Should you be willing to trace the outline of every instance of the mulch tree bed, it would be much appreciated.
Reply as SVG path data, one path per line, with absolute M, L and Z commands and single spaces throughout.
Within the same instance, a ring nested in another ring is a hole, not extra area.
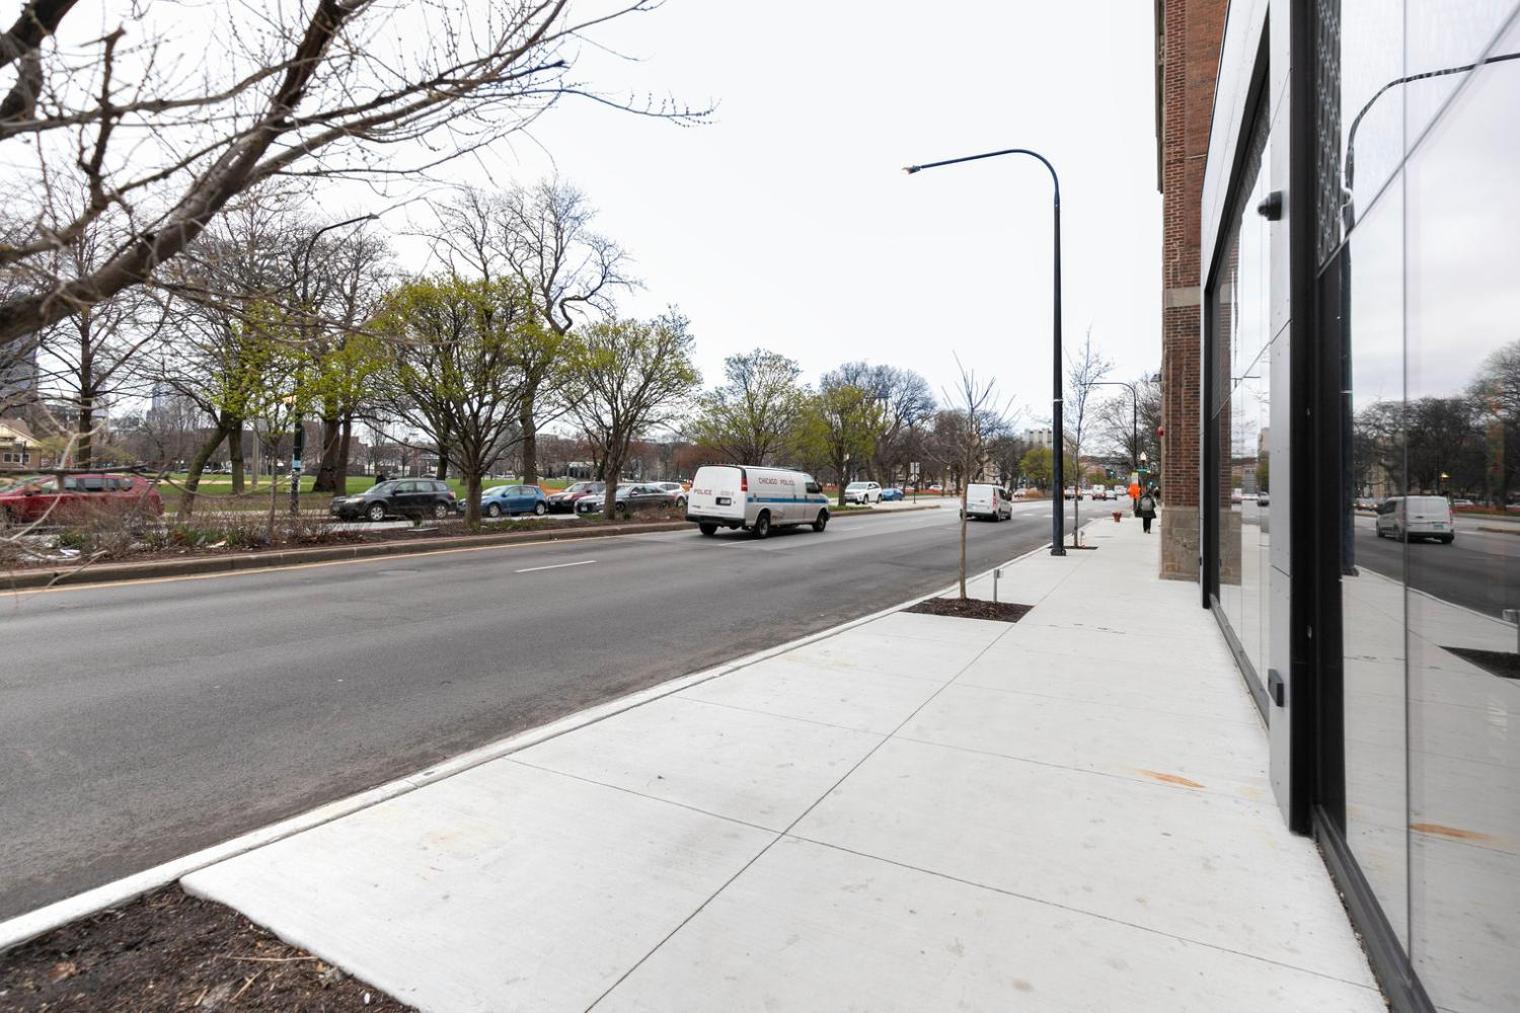
M 1451 646 L 1444 646 L 1445 650 L 1458 656 L 1498 677 L 1512 679 L 1520 679 L 1520 654 L 1512 652 L 1502 652 Z
M 932 598 L 903 610 L 912 613 L 998 621 L 1012 623 L 1019 621 L 1033 607 L 1028 605 L 972 599 L 944 598 Z
M 413 1009 L 302 950 L 286 944 L 228 907 L 192 897 L 173 884 L 125 905 L 71 923 L 0 955 L 0 1013 L 50 1011 L 114 1011 L 141 1013 L 190 1010 L 335 1011 L 403 1011 Z

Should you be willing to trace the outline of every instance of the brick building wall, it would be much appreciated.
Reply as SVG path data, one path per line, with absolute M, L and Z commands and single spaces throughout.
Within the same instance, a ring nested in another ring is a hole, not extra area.
M 1197 580 L 1199 567 L 1199 480 L 1202 444 L 1201 433 L 1202 356 L 1200 252 L 1202 191 L 1220 49 L 1228 0 L 1156 0 L 1157 23 L 1159 184 L 1163 195 L 1162 390 L 1162 577 Z

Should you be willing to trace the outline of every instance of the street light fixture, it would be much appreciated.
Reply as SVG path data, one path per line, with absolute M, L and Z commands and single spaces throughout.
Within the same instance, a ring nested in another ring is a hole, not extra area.
M 1051 556 L 1064 556 L 1066 551 L 1063 545 L 1064 529 L 1064 451 L 1062 363 L 1062 327 L 1060 193 L 1058 176 L 1050 161 L 1036 151 L 1022 148 L 1014 148 L 905 167 L 905 172 L 911 175 L 923 170 L 1007 155 L 1027 155 L 1040 161 L 1050 173 L 1053 184 L 1053 331 L 1052 450 L 1053 462 L 1052 493 L 1052 531 Z

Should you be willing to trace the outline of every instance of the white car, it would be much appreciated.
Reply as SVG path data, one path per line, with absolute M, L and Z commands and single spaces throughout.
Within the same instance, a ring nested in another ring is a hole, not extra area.
M 1402 541 L 1418 538 L 1433 538 L 1447 544 L 1454 542 L 1454 520 L 1450 504 L 1442 496 L 1394 496 L 1386 499 L 1378 506 L 1375 527 L 1377 537 L 1392 537 Z
M 846 487 L 844 493 L 844 499 L 846 503 L 857 503 L 865 505 L 870 505 L 881 501 L 882 488 L 878 483 L 867 481 L 850 482 Z
M 765 538 L 774 527 L 793 527 L 806 524 L 818 532 L 823 532 L 829 519 L 828 500 L 820 485 L 811 475 L 788 469 L 741 466 L 706 466 L 698 469 L 687 495 L 686 519 L 697 524 L 703 535 L 713 535 L 721 527 L 751 531 L 758 538 Z
M 967 517 L 977 519 L 987 519 L 995 522 L 1012 518 L 1012 498 L 1007 491 L 998 486 L 985 483 L 972 483 L 967 486 L 965 513 Z
M 656 482 L 651 484 L 667 492 L 671 496 L 674 507 L 684 508 L 687 501 L 687 494 L 685 489 L 679 482 Z

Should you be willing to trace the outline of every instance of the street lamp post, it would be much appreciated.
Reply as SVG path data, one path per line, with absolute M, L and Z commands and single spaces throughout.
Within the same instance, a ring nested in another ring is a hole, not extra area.
M 300 483 L 302 472 L 302 457 L 304 450 L 304 422 L 298 404 L 295 405 L 290 470 L 290 488 L 289 511 L 292 517 L 299 516 Z M 349 225 L 378 219 L 378 214 L 372 213 L 328 225 L 314 231 L 305 244 L 302 260 L 301 287 L 301 302 L 303 314 L 307 313 L 310 296 L 309 290 L 310 260 L 316 240 L 326 232 Z
M 1064 498 L 1060 492 L 1064 487 L 1064 452 L 1062 361 L 1061 231 L 1060 222 L 1060 193 L 1058 176 L 1050 161 L 1031 149 L 1014 148 L 928 163 L 908 166 L 904 170 L 911 175 L 928 169 L 1007 155 L 1027 155 L 1040 161 L 1050 173 L 1053 184 L 1053 285 L 1052 438 L 1053 467 L 1051 556 L 1064 556 Z

